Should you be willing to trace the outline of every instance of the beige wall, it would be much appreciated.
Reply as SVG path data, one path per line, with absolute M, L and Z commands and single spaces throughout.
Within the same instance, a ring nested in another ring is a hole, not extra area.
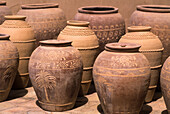
M 59 3 L 60 7 L 61 8 L 63 9 L 68 20 L 69 19 L 73 19 L 75 14 L 76 14 L 78 8 L 83 6 L 94 5 L 105 5 L 114 6 L 119 8 L 119 12 L 121 13 L 124 18 L 127 24 L 129 18 L 132 13 L 136 8 L 136 5 L 151 4 L 159 4 L 170 5 L 170 0 L 5 0 L 7 1 L 7 5 L 11 8 L 14 14 L 16 14 L 20 8 L 20 5 L 25 4 L 42 3 L 49 3 L 47 2 Z

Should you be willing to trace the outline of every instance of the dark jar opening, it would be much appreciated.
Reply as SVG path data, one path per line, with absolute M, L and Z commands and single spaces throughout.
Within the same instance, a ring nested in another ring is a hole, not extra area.
M 110 6 L 84 6 L 86 7 L 82 7 L 78 9 L 78 12 L 81 13 L 97 14 L 105 14 L 114 13 L 118 13 L 118 8 Z
M 151 27 L 149 26 L 131 26 L 127 28 L 128 30 L 128 32 L 141 32 L 150 31 L 151 29 Z
M 138 5 L 137 8 L 137 10 L 141 11 L 150 12 L 164 13 L 170 13 L 170 6 L 166 5 Z
M 84 27 L 88 27 L 90 23 L 91 22 L 86 21 L 82 21 L 74 20 L 69 20 L 68 22 L 67 20 L 67 25 L 74 26 Z
M 73 46 L 71 45 L 72 41 L 65 40 L 61 40 L 51 39 L 53 40 L 48 40 L 40 41 L 40 45 L 43 46 L 49 46 L 62 47 Z
M 52 8 L 57 8 L 60 6 L 56 3 L 44 3 L 40 4 L 31 4 L 21 5 L 21 8 L 24 9 L 39 9 Z
M 6 34 L 0 34 L 0 40 L 9 40 L 10 35 Z
M 106 43 L 105 49 L 106 51 L 119 52 L 139 52 L 139 48 L 142 46 L 138 44 L 124 43 L 108 43 L 107 45 Z
M 0 7 L 1 5 L 4 6 L 5 5 L 6 7 L 6 1 L 0 1 Z

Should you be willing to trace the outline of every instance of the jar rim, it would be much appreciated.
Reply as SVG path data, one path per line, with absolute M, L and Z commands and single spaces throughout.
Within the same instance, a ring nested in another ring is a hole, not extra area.
M 62 40 L 52 39 L 50 40 L 46 40 L 40 41 L 40 44 L 53 45 L 57 45 L 70 44 L 71 46 L 72 41 L 66 40 Z
M 149 26 L 131 26 L 127 28 L 129 32 L 133 32 L 146 31 L 150 31 L 151 29 L 151 27 Z
M 6 5 L 6 1 L 0 1 L 0 5 Z
M 138 5 L 136 8 L 138 9 L 136 10 L 148 12 L 152 12 L 165 13 L 170 13 L 170 6 L 168 5 Z
M 26 16 L 20 15 L 7 15 L 3 17 L 6 19 L 4 20 L 25 20 L 26 18 Z
M 118 13 L 118 8 L 111 6 L 86 6 L 78 8 L 78 12 L 81 13 L 96 14 L 107 14 L 114 13 Z
M 83 21 L 73 20 L 68 20 L 67 23 L 67 25 L 76 26 L 89 27 L 87 26 L 91 23 L 87 21 Z
M 6 34 L 1 34 L 0 32 L 0 40 L 9 40 L 10 35 Z
M 39 9 L 52 8 L 58 8 L 59 6 L 59 4 L 57 3 L 42 3 L 40 4 L 29 4 L 21 5 L 21 8 L 24 9 Z

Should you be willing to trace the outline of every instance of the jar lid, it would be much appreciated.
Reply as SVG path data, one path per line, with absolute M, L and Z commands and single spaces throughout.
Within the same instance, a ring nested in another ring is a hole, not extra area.
M 138 5 L 137 8 L 137 10 L 148 12 L 152 12 L 165 13 L 170 13 L 170 6 L 168 5 Z
M 68 46 L 71 46 L 72 41 L 65 40 L 61 40 L 51 39 L 53 40 L 48 40 L 40 41 L 40 44 L 43 45 L 48 45 L 55 46 L 53 45 L 57 46 L 62 47 Z
M 151 27 L 149 26 L 130 26 L 129 28 L 128 26 L 128 31 L 131 32 L 135 32 L 146 31 L 150 31 L 151 29 Z
M 57 3 L 42 3 L 40 4 L 29 4 L 21 5 L 21 8 L 24 9 L 38 9 L 51 8 L 58 8 L 59 6 L 59 4 Z
M 105 50 L 110 51 L 125 52 L 138 52 L 140 47 L 142 46 L 138 44 L 126 43 L 108 43 L 107 45 L 106 43 Z
M 68 22 L 67 20 L 67 25 L 75 26 L 79 26 L 88 27 L 88 25 L 91 23 L 87 21 L 83 21 L 73 20 L 69 20 Z
M 8 16 L 4 16 L 5 20 L 25 20 L 26 18 L 26 16 L 18 15 L 6 15 Z
M 6 1 L 0 1 L 0 5 L 6 5 Z
M 86 7 L 82 7 L 78 8 L 78 12 L 81 13 L 96 14 L 107 14 L 114 13 L 118 13 L 118 8 L 111 6 L 84 6 Z
M 6 34 L 0 34 L 0 40 L 9 40 L 10 35 Z

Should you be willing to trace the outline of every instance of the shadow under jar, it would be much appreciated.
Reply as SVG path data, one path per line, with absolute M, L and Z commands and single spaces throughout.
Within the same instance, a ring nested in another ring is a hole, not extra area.
M 141 53 L 138 51 L 140 47 L 140 45 L 124 43 L 108 43 L 110 44 L 106 44 L 105 49 L 102 53 L 100 53 L 96 60 L 94 64 L 93 71 L 93 76 L 96 89 L 103 110 L 105 114 L 115 114 L 122 113 L 139 114 L 145 99 L 149 85 L 150 77 L 150 68 L 149 63 L 145 56 Z
M 30 78 L 35 91 L 38 98 L 38 101 L 42 109 L 50 111 L 64 111 L 73 108 L 74 105 L 78 94 L 81 82 L 83 66 L 80 54 L 78 50 L 71 46 L 71 41 L 59 40 L 46 40 L 40 42 L 41 44 L 38 48 L 37 47 L 33 53 L 32 53 L 29 64 L 29 68 Z
M 75 19 L 78 20 L 82 21 L 86 21 L 90 22 L 90 23 L 89 27 L 94 31 L 98 39 L 99 43 L 99 49 L 101 53 L 104 49 L 105 44 L 109 43 L 118 42 L 121 37 L 121 36 L 125 34 L 125 23 L 123 18 L 119 12 L 118 14 L 118 8 L 110 6 L 86 6 L 78 9 L 78 13 L 75 15 Z

